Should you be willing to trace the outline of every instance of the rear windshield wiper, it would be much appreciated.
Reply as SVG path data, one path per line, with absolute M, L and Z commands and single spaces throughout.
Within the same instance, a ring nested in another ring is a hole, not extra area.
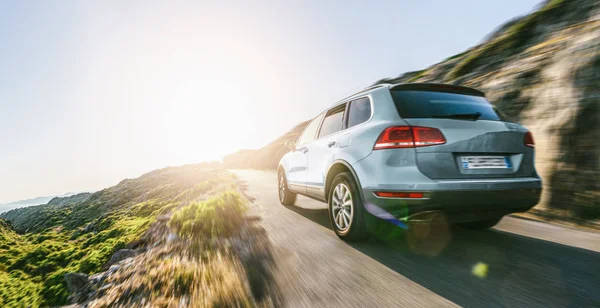
M 479 112 L 475 112 L 475 113 L 454 114 L 440 115 L 433 115 L 432 118 L 442 118 L 459 119 L 476 120 L 483 115 Z

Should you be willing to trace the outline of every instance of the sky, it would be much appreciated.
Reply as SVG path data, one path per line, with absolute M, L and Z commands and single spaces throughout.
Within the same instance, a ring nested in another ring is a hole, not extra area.
M 505 21 L 532 11 L 540 0 L 481 1 L 477 0 L 429 1 L 406 0 L 380 1 L 66 1 L 0 1 L 0 203 L 39 196 L 97 190 L 117 184 L 122 178 L 133 178 L 154 169 L 216 159 L 242 148 L 259 148 L 301 122 L 314 116 L 328 106 L 384 77 L 394 77 L 404 72 L 422 69 L 473 46 Z

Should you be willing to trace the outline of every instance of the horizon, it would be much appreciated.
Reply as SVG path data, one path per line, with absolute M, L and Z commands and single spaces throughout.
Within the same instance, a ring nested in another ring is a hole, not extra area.
M 61 195 L 65 191 L 91 192 L 115 185 L 125 178 L 135 178 L 155 169 L 214 160 L 238 150 L 260 148 L 340 99 L 381 79 L 424 68 L 476 45 L 505 22 L 531 12 L 541 1 L 514 1 L 484 4 L 476 1 L 437 2 L 432 4 L 382 1 L 379 5 L 359 3 L 321 3 L 317 1 L 295 4 L 262 1 L 251 6 L 244 2 L 212 3 L 181 2 L 164 4 L 106 2 L 80 3 L 75 1 L 47 4 L 21 2 L 0 4 L 0 32 L 4 38 L 0 54 L 0 65 L 5 68 L 0 76 L 0 163 L 0 204 L 47 196 Z

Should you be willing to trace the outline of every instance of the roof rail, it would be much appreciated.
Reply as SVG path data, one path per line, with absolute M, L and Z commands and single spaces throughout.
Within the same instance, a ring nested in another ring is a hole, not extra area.
M 365 92 L 371 90 L 378 88 L 389 86 L 391 86 L 391 84 L 385 83 L 380 83 L 382 84 L 378 84 L 370 86 L 362 90 L 343 98 L 335 103 L 334 106 L 344 102 L 345 101 L 349 98 L 354 96 Z

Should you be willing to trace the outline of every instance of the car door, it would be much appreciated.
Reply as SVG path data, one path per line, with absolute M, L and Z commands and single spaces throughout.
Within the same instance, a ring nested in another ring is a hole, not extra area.
M 297 140 L 295 149 L 287 155 L 286 164 L 286 174 L 289 189 L 297 193 L 306 194 L 306 187 L 307 157 L 308 145 L 313 142 L 320 124 L 324 116 L 324 112 L 311 121 Z
M 338 149 L 345 112 L 346 104 L 341 104 L 327 111 L 318 131 L 316 140 L 307 145 L 307 160 L 306 183 L 306 191 L 308 195 L 320 199 L 325 199 L 324 188 L 326 173 L 328 168 L 334 160 L 335 154 Z

